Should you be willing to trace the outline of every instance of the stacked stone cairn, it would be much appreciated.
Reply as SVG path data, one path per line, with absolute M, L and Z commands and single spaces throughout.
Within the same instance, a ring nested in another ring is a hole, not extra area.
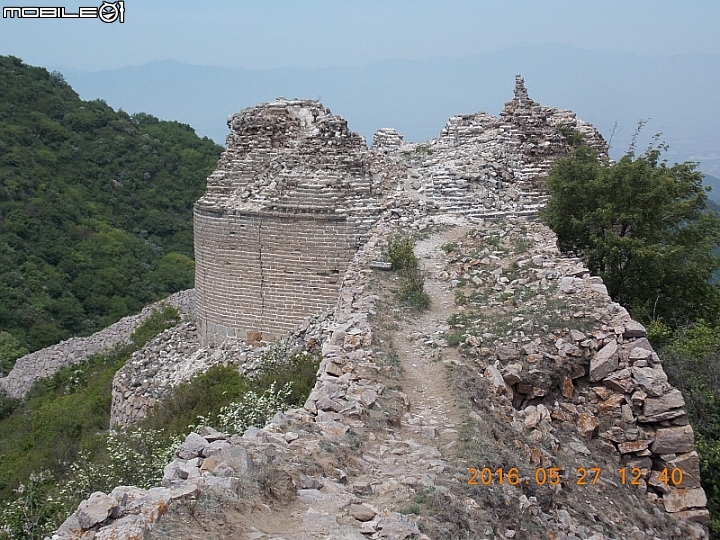
M 417 145 L 411 156 L 418 165 L 418 189 L 428 200 L 427 207 L 438 213 L 460 213 L 471 218 L 484 219 L 499 218 L 506 215 L 535 215 L 546 199 L 543 183 L 554 160 L 569 153 L 569 146 L 557 126 L 575 130 L 583 136 L 586 143 L 603 155 L 607 155 L 607 144 L 593 126 L 579 119 L 570 111 L 542 106 L 529 98 L 523 78 L 517 75 L 513 101 L 507 102 L 499 118 L 484 112 L 451 117 L 442 130 L 439 138 Z

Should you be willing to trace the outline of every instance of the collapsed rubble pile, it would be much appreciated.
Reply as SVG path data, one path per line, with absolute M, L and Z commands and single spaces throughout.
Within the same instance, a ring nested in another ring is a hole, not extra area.
M 260 365 L 262 357 L 274 346 L 281 346 L 291 355 L 300 351 L 316 352 L 327 339 L 331 322 L 331 313 L 327 312 L 307 320 L 294 331 L 276 343 L 252 344 L 241 342 L 226 343 L 219 346 L 201 346 L 194 321 L 188 321 L 165 331 L 134 353 L 113 378 L 110 427 L 125 427 L 146 417 L 157 403 L 170 396 L 178 385 L 189 382 L 196 376 L 216 365 L 235 365 L 241 374 L 252 377 Z
M 474 359 L 514 417 L 513 428 L 530 431 L 530 436 L 547 452 L 557 452 L 560 443 L 548 428 L 554 422 L 573 424 L 584 440 L 594 440 L 602 452 L 617 456 L 618 467 L 636 472 L 636 487 L 647 490 L 650 501 L 661 501 L 666 511 L 680 514 L 683 518 L 706 522 L 709 517 L 699 475 L 699 461 L 681 393 L 670 386 L 658 357 L 646 337 L 646 330 L 622 307 L 612 302 L 600 278 L 592 277 L 577 259 L 557 258 L 554 234 L 542 225 L 505 220 L 466 237 L 465 241 L 452 247 L 453 264 L 446 271 L 463 306 L 447 332 L 457 332 L 463 356 Z M 575 450 L 589 457 L 591 453 L 579 440 Z M 519 256 L 511 254 L 520 243 L 523 251 Z M 676 469 L 676 485 L 668 478 Z

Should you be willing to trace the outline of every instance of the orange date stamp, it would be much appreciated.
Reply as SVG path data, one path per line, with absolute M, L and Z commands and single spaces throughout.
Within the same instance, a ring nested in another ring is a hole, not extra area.
M 603 475 L 603 469 L 598 467 L 575 467 L 575 479 L 565 478 L 563 469 L 554 467 L 539 467 L 535 469 L 534 476 L 521 476 L 519 469 L 515 467 L 509 469 L 485 467 L 481 468 L 471 467 L 468 471 L 467 485 L 501 485 L 505 484 L 514 485 L 522 484 L 526 485 L 534 481 L 535 485 L 548 485 L 553 486 L 563 484 L 586 485 L 596 485 Z M 643 477 L 647 469 L 623 467 L 615 471 L 614 476 L 622 485 L 642 485 L 646 482 Z M 656 481 L 672 486 L 681 486 L 683 479 L 683 471 L 679 468 L 669 469 L 665 468 L 660 471 Z

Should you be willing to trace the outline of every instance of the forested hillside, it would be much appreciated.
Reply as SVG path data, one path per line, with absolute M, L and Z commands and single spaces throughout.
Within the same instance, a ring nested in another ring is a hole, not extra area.
M 16 57 L 0 57 L 0 370 L 7 372 L 18 355 L 47 346 L 73 335 L 91 333 L 169 293 L 193 286 L 192 203 L 203 194 L 206 176 L 211 172 L 222 149 L 208 138 L 199 138 L 190 126 L 174 122 L 161 121 L 151 115 L 116 112 L 103 101 L 82 101 L 60 74 L 25 65 Z

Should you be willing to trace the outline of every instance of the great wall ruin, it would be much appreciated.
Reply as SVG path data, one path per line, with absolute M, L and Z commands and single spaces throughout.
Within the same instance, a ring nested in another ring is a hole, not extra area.
M 286 340 L 292 348 L 315 347 L 323 352 L 317 383 L 303 407 L 278 414 L 266 427 L 230 437 L 210 429 L 189 435 L 166 468 L 162 486 L 148 491 L 125 487 L 89 498 L 59 529 L 53 539 L 170 538 L 334 539 L 539 538 L 601 540 L 620 537 L 636 540 L 707 538 L 706 496 L 699 483 L 699 462 L 681 394 L 671 387 L 642 326 L 608 296 L 604 285 L 577 260 L 559 254 L 553 233 L 534 218 L 545 197 L 541 185 L 553 160 L 570 152 L 560 126 L 576 129 L 587 143 L 606 153 L 606 144 L 596 130 L 570 112 L 542 106 L 529 99 L 522 78 L 517 77 L 514 96 L 498 117 L 483 113 L 450 118 L 439 137 L 420 145 L 407 143 L 391 128 L 377 131 L 370 151 L 345 122 L 316 101 L 278 99 L 231 116 L 227 148 L 196 207 L 197 316 L 149 341 L 117 374 L 113 386 L 112 425 L 128 426 L 144 416 L 178 384 L 215 363 L 229 363 L 250 374 L 268 340 Z M 373 268 L 389 238 L 401 229 L 421 236 L 417 249 L 433 304 L 426 314 L 405 314 L 387 306 L 393 276 Z M 521 482 L 470 485 L 469 468 L 520 469 Z M 541 486 L 538 470 L 562 473 L 563 483 Z M 577 483 L 576 472 L 602 471 L 598 483 Z M 661 477 L 663 470 L 684 472 L 673 486 Z M 620 470 L 639 471 L 636 484 L 618 476 Z M 260 497 L 250 486 L 265 485 L 267 498 Z
M 364 139 L 349 130 L 344 119 L 334 116 L 318 102 L 278 100 L 265 105 L 244 110 L 229 119 L 228 149 L 223 154 L 214 173 L 208 179 L 206 194 L 196 203 L 194 212 L 196 269 L 197 319 L 200 339 L 203 344 L 235 340 L 251 341 L 272 340 L 294 328 L 302 319 L 332 307 L 336 301 L 342 276 L 349 262 L 367 236 L 367 231 L 379 214 L 378 186 L 374 186 Z

